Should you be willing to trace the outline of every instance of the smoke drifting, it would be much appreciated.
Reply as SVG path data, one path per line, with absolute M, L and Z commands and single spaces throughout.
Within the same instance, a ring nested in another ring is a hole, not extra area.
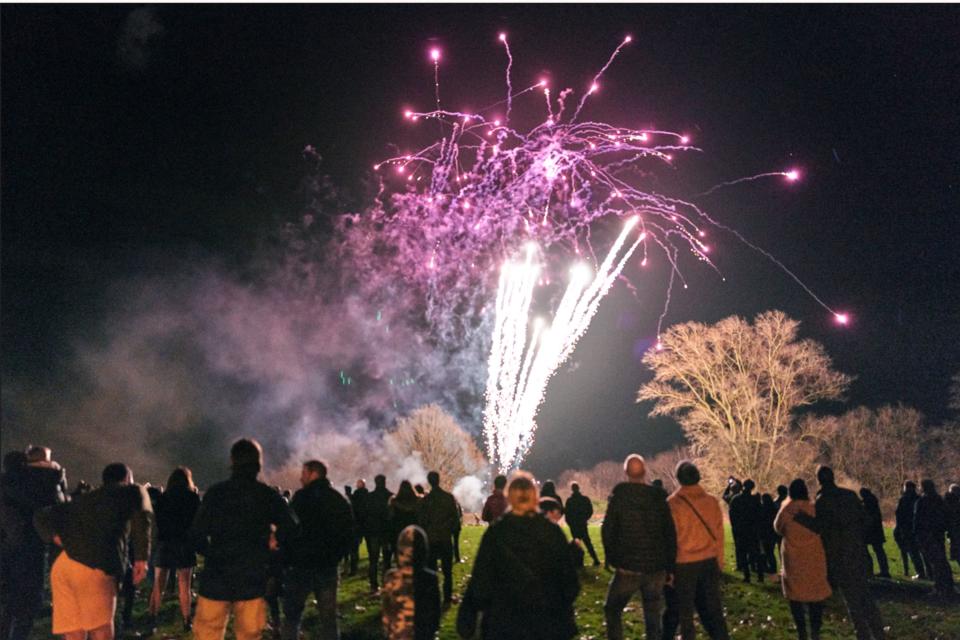
M 405 458 L 385 445 L 380 434 L 400 415 L 431 401 L 439 404 L 469 430 L 479 429 L 487 344 L 482 325 L 455 341 L 437 339 L 433 327 L 425 321 L 423 292 L 390 269 L 390 253 L 367 244 L 375 229 L 361 228 L 364 216 L 333 216 L 331 228 L 319 230 L 317 211 L 288 226 L 242 270 L 205 260 L 181 264 L 161 275 L 118 283 L 109 294 L 114 306 L 99 325 L 98 335 L 76 345 L 74 357 L 41 389 L 14 379 L 3 381 L 4 441 L 14 447 L 30 441 L 49 444 L 74 479 L 96 480 L 103 465 L 120 459 L 132 466 L 138 479 L 162 483 L 176 464 L 189 465 L 203 486 L 226 475 L 228 445 L 239 436 L 255 436 L 264 446 L 267 478 L 293 487 L 302 461 L 316 456 L 330 462 L 332 480 L 339 485 L 384 472 L 394 485 L 401 478 L 423 482 L 427 473 L 416 458 Z

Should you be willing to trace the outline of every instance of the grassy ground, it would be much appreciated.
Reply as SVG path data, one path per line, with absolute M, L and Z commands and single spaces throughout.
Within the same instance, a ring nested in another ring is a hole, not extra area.
M 960 609 L 957 605 L 940 603 L 929 596 L 931 584 L 903 579 L 899 553 L 888 530 L 886 549 L 894 579 L 874 581 L 873 588 L 890 639 L 901 640 L 960 640 Z M 728 531 L 727 542 L 727 571 L 725 575 L 724 600 L 728 627 L 733 638 L 748 640 L 792 639 L 796 637 L 789 610 L 778 583 L 743 585 L 739 576 L 733 574 L 733 550 Z M 379 598 L 369 596 L 365 575 L 366 561 L 362 554 L 360 575 L 342 580 L 340 591 L 341 630 L 344 640 L 370 640 L 381 637 L 379 622 Z M 605 637 L 602 607 L 610 573 L 588 566 L 581 575 L 581 593 L 577 603 L 577 622 L 580 629 L 580 640 Z M 464 562 L 454 568 L 455 594 L 463 592 L 484 527 L 465 527 L 461 540 L 461 552 Z M 827 607 L 823 635 L 824 640 L 852 639 L 853 631 L 841 603 L 832 598 Z M 168 594 L 160 618 L 158 638 L 187 638 L 190 634 L 180 634 L 178 607 L 173 594 Z M 627 638 L 644 638 L 642 614 L 638 600 L 633 600 L 624 615 Z M 455 627 L 456 608 L 445 612 L 440 639 L 456 639 Z M 315 609 L 309 603 L 303 627 L 310 638 L 317 622 Z M 48 615 L 36 624 L 34 638 L 49 638 L 50 621 Z M 135 623 L 144 621 L 146 593 L 141 595 L 135 610 Z M 591 527 L 591 534 L 598 552 L 602 554 L 598 527 Z

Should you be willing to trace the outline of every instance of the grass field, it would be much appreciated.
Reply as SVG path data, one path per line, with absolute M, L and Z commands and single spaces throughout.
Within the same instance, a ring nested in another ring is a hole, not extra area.
M 873 588 L 890 640 L 960 640 L 960 607 L 956 604 L 944 604 L 930 597 L 931 583 L 903 579 L 899 553 L 888 530 L 886 549 L 894 580 L 875 580 Z M 728 627 L 733 638 L 748 640 L 792 639 L 796 637 L 789 610 L 778 583 L 745 585 L 733 571 L 733 550 L 728 531 L 727 542 L 727 570 L 724 577 L 724 602 Z M 379 622 L 379 598 L 369 596 L 365 575 L 366 559 L 362 554 L 359 576 L 344 578 L 340 590 L 341 633 L 344 640 L 370 640 L 381 637 Z M 576 606 L 580 640 L 605 637 L 602 607 L 610 573 L 588 566 L 581 575 L 581 592 Z M 454 568 L 455 594 L 463 592 L 484 527 L 467 526 L 461 537 L 461 552 L 464 562 Z M 822 637 L 826 640 L 853 639 L 853 630 L 839 601 L 833 599 L 828 603 Z M 175 595 L 168 593 L 160 618 L 157 638 L 187 638 L 190 634 L 181 634 Z M 624 615 L 625 629 L 628 638 L 644 638 L 643 624 L 639 601 L 633 600 Z M 455 639 L 456 606 L 445 613 L 439 638 Z M 304 622 L 305 637 L 311 637 L 316 621 L 315 609 L 309 603 Z M 50 622 L 48 615 L 36 624 L 33 638 L 49 638 Z M 144 622 L 146 593 L 141 593 L 135 609 L 135 624 Z M 599 527 L 592 526 L 591 534 L 598 552 L 602 555 Z

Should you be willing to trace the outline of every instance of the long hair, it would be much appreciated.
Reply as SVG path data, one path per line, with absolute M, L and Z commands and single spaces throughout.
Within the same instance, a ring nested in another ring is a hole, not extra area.
M 188 467 L 180 466 L 173 470 L 169 477 L 167 482 L 166 491 L 175 490 L 197 491 L 192 478 L 192 472 Z

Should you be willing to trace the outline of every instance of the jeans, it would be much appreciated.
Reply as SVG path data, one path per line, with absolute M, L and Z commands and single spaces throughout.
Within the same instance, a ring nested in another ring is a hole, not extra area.
M 223 640 L 229 615 L 232 609 L 234 616 L 234 633 L 237 640 L 261 640 L 262 631 L 266 624 L 266 601 L 262 598 L 234 602 L 213 600 L 200 596 L 197 601 L 197 606 L 194 618 L 193 631 L 195 640 Z
M 618 568 L 608 588 L 604 610 L 607 627 L 607 637 L 611 640 L 619 640 L 623 639 L 622 615 L 623 609 L 638 590 L 641 594 L 647 640 L 654 640 L 662 635 L 662 625 L 661 618 L 664 606 L 664 598 L 663 594 L 666 575 L 665 570 L 650 573 L 626 572 Z
M 917 543 L 911 539 L 906 540 L 898 540 L 897 542 L 900 552 L 905 576 L 909 576 L 911 572 L 909 571 L 910 561 L 912 560 L 918 575 L 922 578 L 926 578 L 926 572 L 923 561 L 921 557 Z
M 751 536 L 734 537 L 736 559 L 738 568 L 744 575 L 744 580 L 749 583 L 752 569 L 758 574 L 759 583 L 763 583 L 763 576 L 766 562 L 760 548 L 760 543 L 758 539 Z
M 839 591 L 846 604 L 850 618 L 854 626 L 857 640 L 883 640 L 885 636 L 881 616 L 870 593 L 865 576 L 851 577 L 845 576 L 843 580 L 838 580 L 835 591 Z
M 872 543 L 867 546 L 872 547 L 878 563 L 880 571 L 880 575 L 884 577 L 889 577 L 889 566 L 887 557 L 882 543 Z M 869 564 L 872 570 L 873 561 L 871 557 Z M 868 553 L 868 559 L 869 557 L 869 551 Z
M 673 640 L 679 625 L 683 640 L 691 640 L 697 636 L 694 622 L 694 611 L 698 613 L 701 621 L 709 637 L 714 640 L 727 640 L 729 637 L 724 617 L 720 589 L 720 569 L 714 558 L 703 561 L 677 564 L 673 587 L 665 588 L 666 610 L 663 617 L 663 640 Z
M 0 618 L 0 640 L 27 640 L 32 630 L 34 621 L 42 607 L 44 592 L 45 555 L 43 547 L 38 545 L 24 545 L 18 549 L 2 554 L 2 574 L 0 574 L 0 594 L 2 614 Z
M 824 602 L 800 602 L 790 600 L 789 604 L 792 616 L 797 627 L 798 636 L 799 640 L 807 640 L 808 636 L 815 640 L 819 640 L 824 608 Z M 810 637 L 807 633 L 806 614 L 807 610 L 809 612 L 810 626 Z
M 935 591 L 941 595 L 952 595 L 954 591 L 954 583 L 951 569 L 946 554 L 945 544 L 942 535 L 938 538 L 924 538 L 919 541 L 922 555 L 928 570 L 928 578 L 933 580 L 935 584 Z
M 339 640 L 337 616 L 338 569 L 335 565 L 327 568 L 291 567 L 285 572 L 283 605 L 284 621 L 282 627 L 282 639 L 287 640 L 297 640 L 307 597 L 312 591 L 316 597 L 319 621 L 316 637 L 321 640 Z
M 430 564 L 436 571 L 438 562 L 442 568 L 442 572 L 444 577 L 443 590 L 443 596 L 444 602 L 449 602 L 452 600 L 453 578 L 452 574 L 453 564 L 453 546 L 452 540 L 444 544 L 443 542 L 430 544 Z

